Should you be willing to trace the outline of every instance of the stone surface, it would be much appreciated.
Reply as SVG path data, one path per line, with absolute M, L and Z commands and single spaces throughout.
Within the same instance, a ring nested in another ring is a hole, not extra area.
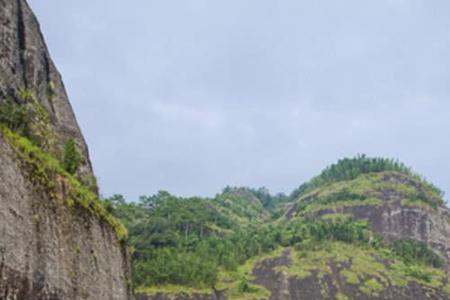
M 284 266 L 289 264 L 289 251 L 286 251 L 282 256 L 275 258 L 266 260 L 256 266 L 253 273 L 257 283 L 265 287 L 271 292 L 271 296 L 269 300 L 308 300 L 343 299 L 374 300 L 439 300 L 448 299 L 447 295 L 442 291 L 438 289 L 422 286 L 416 283 L 412 282 L 403 287 L 389 286 L 377 295 L 367 295 L 361 292 L 358 285 L 349 285 L 340 273 L 340 271 L 348 266 L 342 264 L 330 263 L 329 266 L 330 273 L 322 277 L 317 274 L 301 279 L 294 277 L 283 277 L 283 275 L 275 271 L 276 267 Z M 338 297 L 338 290 L 345 293 L 346 297 Z M 270 280 L 270 278 L 277 278 L 277 280 Z
M 0 0 L 0 102 L 7 98 L 13 99 L 17 103 L 23 103 L 19 93 L 24 90 L 30 91 L 44 108 L 49 112 L 53 131 L 57 136 L 57 146 L 61 149 L 68 138 L 74 138 L 83 155 L 83 164 L 79 172 L 85 176 L 92 175 L 92 169 L 88 153 L 88 149 L 75 118 L 72 108 L 69 102 L 63 82 L 60 75 L 51 59 L 37 20 L 25 0 Z
M 77 205 L 70 207 L 57 197 L 53 197 L 42 187 L 33 185 L 10 146 L 0 134 L 0 300 L 76 300 L 80 299 L 101 300 L 121 300 L 132 299 L 131 291 L 129 259 L 125 245 L 118 240 L 113 229 Z M 93 176 L 88 150 L 67 97 L 60 75 L 51 60 L 37 21 L 26 2 L 22 0 L 0 0 L 0 102 L 8 98 L 20 105 L 25 105 L 20 91 L 29 90 L 50 116 L 50 126 L 56 137 L 56 148 L 61 149 L 69 138 L 74 138 L 82 154 L 83 160 L 78 177 Z M 57 180 L 59 190 L 64 188 L 64 179 Z
M 374 232 L 378 233 L 388 242 L 392 242 L 398 240 L 410 239 L 423 242 L 446 260 L 450 267 L 450 218 L 449 209 L 444 206 L 433 208 L 427 205 L 417 206 L 401 203 L 405 196 L 400 193 L 387 189 L 382 192 L 382 205 L 378 206 L 364 205 L 349 207 L 340 207 L 333 209 L 323 209 L 312 217 L 329 214 L 348 214 L 357 220 L 368 220 L 369 228 Z M 396 175 L 386 175 L 385 180 L 394 183 L 406 183 L 414 187 L 414 182 L 408 182 L 408 177 L 398 174 Z M 420 184 L 415 188 L 421 189 Z

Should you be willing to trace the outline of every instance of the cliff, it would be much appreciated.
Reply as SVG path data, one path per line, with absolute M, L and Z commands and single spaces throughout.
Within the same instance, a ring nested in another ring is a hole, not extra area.
M 124 240 L 126 233 L 121 224 L 109 215 L 97 195 L 97 188 L 86 145 L 69 102 L 62 80 L 51 59 L 34 15 L 25 0 L 0 0 L 0 180 L 0 299 L 131 299 L 129 260 Z

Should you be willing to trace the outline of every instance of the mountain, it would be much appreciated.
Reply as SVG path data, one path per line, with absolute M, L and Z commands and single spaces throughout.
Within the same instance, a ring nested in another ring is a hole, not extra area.
M 119 195 L 107 200 L 111 211 L 125 223 L 129 230 L 133 262 L 133 275 L 139 300 L 167 299 L 408 299 L 450 299 L 450 285 L 448 280 L 450 223 L 449 211 L 443 200 L 443 192 L 399 162 L 392 160 L 359 156 L 351 159 L 344 159 L 324 170 L 321 174 L 302 185 L 289 196 L 282 195 L 272 196 L 264 189 L 228 188 L 213 198 L 180 198 L 164 192 L 148 197 L 142 197 L 138 203 L 128 203 Z
M 152 196 L 142 196 L 138 202 L 128 202 L 120 195 L 100 200 L 86 144 L 71 107 L 60 75 L 50 57 L 36 19 L 25 0 L 0 0 L 0 299 L 64 300 L 75 299 L 98 300 L 131 300 L 135 291 L 137 300 L 192 299 L 269 299 L 273 300 L 304 299 L 450 299 L 450 215 L 441 190 L 398 161 L 361 155 L 354 158 L 341 160 L 299 187 L 290 195 L 271 195 L 266 188 L 227 187 L 213 198 L 181 198 L 164 191 Z
M 110 215 L 98 197 L 96 181 L 92 169 L 86 144 L 78 126 L 59 73 L 51 59 L 35 17 L 25 0 L 0 0 L 0 198 L 0 299 L 131 299 L 130 270 L 127 250 L 125 245 L 126 229 Z

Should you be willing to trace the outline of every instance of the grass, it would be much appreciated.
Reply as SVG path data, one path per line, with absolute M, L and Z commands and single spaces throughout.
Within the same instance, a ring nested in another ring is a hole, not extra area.
M 393 254 L 389 249 L 375 249 L 362 245 L 328 241 L 317 245 L 314 249 L 305 250 L 289 248 L 290 254 L 290 265 L 276 267 L 274 271 L 302 280 L 314 275 L 321 283 L 326 275 L 333 275 L 332 264 L 341 270 L 337 275 L 341 277 L 343 282 L 354 286 L 363 294 L 372 297 L 379 297 L 386 288 L 393 286 L 399 288 L 405 287 L 409 282 L 415 282 L 427 288 L 438 288 L 450 294 L 450 284 L 446 281 L 447 275 L 444 270 L 422 265 L 407 265 Z M 217 290 L 226 290 L 226 295 L 229 299 L 244 300 L 254 299 L 256 300 L 270 298 L 270 292 L 266 289 L 253 283 L 254 279 L 253 270 L 262 261 L 279 257 L 288 249 L 281 247 L 271 253 L 252 258 L 234 272 L 221 272 Z M 211 294 L 213 290 L 205 289 L 194 289 L 183 286 L 162 286 L 145 289 L 139 288 L 136 292 L 152 295 L 162 293 L 172 296 L 178 295 Z M 336 299 L 350 299 L 338 288 Z M 328 286 L 321 286 L 321 294 L 329 295 Z M 242 281 L 249 287 L 246 291 L 241 291 Z
M 326 209 L 335 210 L 341 208 L 349 207 L 362 206 L 380 206 L 382 205 L 382 201 L 376 198 L 369 198 L 371 199 L 363 200 L 348 200 L 327 204 L 318 204 L 314 203 L 308 206 L 307 207 L 303 212 L 305 214 L 309 214 L 321 211 Z
M 316 188 L 301 196 L 298 200 L 299 208 L 297 213 L 302 215 L 314 213 L 327 209 L 335 210 L 339 208 L 359 206 L 365 205 L 372 206 L 377 206 L 381 205 L 386 201 L 400 200 L 401 204 L 410 206 L 435 209 L 444 203 L 440 194 L 430 186 L 422 182 L 418 179 L 412 176 L 408 176 L 397 172 L 384 172 L 380 173 L 375 173 L 363 174 L 352 180 L 335 182 L 327 185 Z M 385 195 L 386 191 L 390 192 L 391 197 L 385 200 Z
M 362 286 L 359 289 L 361 292 L 367 295 L 375 296 L 379 296 L 380 291 L 381 292 L 385 289 L 383 285 L 379 283 L 376 279 L 372 278 L 364 282 Z
M 214 292 L 210 289 L 198 289 L 184 286 L 174 285 L 161 285 L 163 286 L 148 287 L 144 287 L 136 288 L 135 291 L 136 294 L 140 294 L 152 296 L 155 296 L 159 294 L 163 294 L 170 297 L 173 296 L 186 295 L 184 296 L 201 295 L 208 295 Z
M 58 188 L 60 184 L 66 185 L 67 191 L 64 200 L 69 207 L 73 207 L 76 204 L 85 209 L 93 215 L 97 217 L 113 227 L 119 240 L 124 241 L 127 237 L 127 231 L 125 227 L 107 211 L 99 198 L 73 176 L 65 171 L 61 166 L 60 162 L 50 154 L 43 151 L 29 140 L 13 132 L 4 126 L 0 126 L 0 130 L 5 140 L 13 150 L 19 160 L 21 165 L 27 172 L 32 183 L 42 188 L 54 199 L 58 199 L 59 195 Z
M 258 256 L 248 260 L 234 272 L 221 272 L 219 275 L 219 284 L 217 289 L 222 290 L 226 290 L 227 297 L 230 299 L 243 300 L 247 300 L 256 299 L 254 300 L 267 299 L 270 297 L 270 292 L 263 287 L 255 284 L 253 282 L 255 278 L 252 274 L 255 266 L 262 261 L 274 258 L 281 256 L 285 249 L 281 247 L 270 253 Z M 248 290 L 246 291 L 241 290 L 243 281 L 248 286 Z
M 219 274 L 219 284 L 215 287 L 216 290 L 225 291 L 227 299 L 240 300 L 255 300 L 268 299 L 270 296 L 270 292 L 265 288 L 254 283 L 253 270 L 258 263 L 267 259 L 278 257 L 282 254 L 283 248 L 279 248 L 273 252 L 255 257 L 246 261 L 246 262 L 235 271 L 228 271 L 222 270 Z M 135 293 L 154 296 L 159 294 L 163 294 L 170 297 L 185 295 L 189 296 L 196 295 L 209 295 L 213 293 L 213 288 L 195 288 L 183 285 L 160 285 L 162 286 L 144 287 L 139 287 L 135 289 Z M 246 287 L 245 291 L 242 288 L 244 283 Z
M 325 242 L 312 249 L 307 251 L 297 250 L 292 250 L 291 255 L 291 265 L 276 268 L 276 272 L 282 272 L 286 274 L 290 277 L 295 277 L 299 279 L 304 279 L 312 276 L 316 276 L 318 280 L 322 280 L 324 276 L 332 274 L 331 264 L 341 268 L 339 275 L 347 284 L 356 286 L 363 293 L 370 296 L 377 296 L 389 286 L 404 287 L 410 282 L 415 282 L 425 287 L 442 289 L 450 292 L 450 284 L 447 283 L 447 275 L 444 270 L 424 265 L 407 265 L 403 262 L 387 249 L 375 249 L 360 245 L 337 242 Z M 341 298 L 344 299 L 345 295 L 341 294 Z

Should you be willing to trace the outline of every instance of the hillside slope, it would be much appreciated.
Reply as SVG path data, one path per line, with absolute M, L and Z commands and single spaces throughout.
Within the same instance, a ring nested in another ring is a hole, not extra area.
M 0 0 L 0 209 L 0 299 L 121 299 L 131 299 L 130 274 L 127 250 L 123 241 L 126 235 L 126 229 L 107 212 L 98 198 L 96 182 L 92 171 L 87 148 L 70 105 L 60 76 L 51 60 L 35 17 L 24 0 Z
M 361 156 L 340 161 L 298 189 L 289 197 L 279 195 L 275 197 L 259 191 L 246 188 L 228 188 L 212 199 L 181 199 L 165 193 L 142 199 L 138 204 L 114 203 L 113 207 L 130 228 L 131 244 L 135 247 L 133 255 L 134 273 L 140 299 L 384 299 L 450 299 L 450 287 L 448 279 L 450 218 L 441 191 L 398 162 Z M 185 213 L 192 203 L 197 203 L 187 219 Z M 216 229 L 205 232 L 204 227 Z M 185 232 L 186 225 L 193 231 Z M 163 212 L 172 212 L 170 217 Z

